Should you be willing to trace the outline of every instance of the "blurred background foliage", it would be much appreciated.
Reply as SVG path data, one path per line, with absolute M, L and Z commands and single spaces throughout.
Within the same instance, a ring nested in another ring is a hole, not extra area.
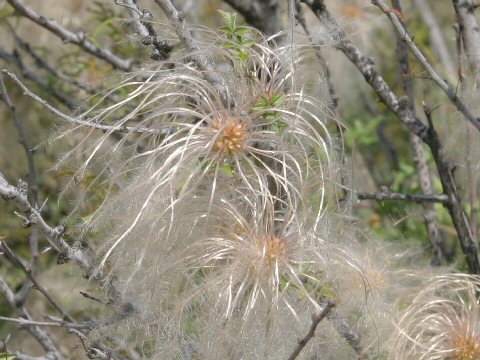
M 356 69 L 330 45 L 336 40 L 329 39 L 310 14 L 306 14 L 312 37 L 323 43 L 322 50 L 328 61 L 339 101 L 339 112 L 343 130 L 340 134 L 333 128 L 343 149 L 344 169 L 349 174 L 348 187 L 353 191 L 350 200 L 352 219 L 360 225 L 361 236 L 423 249 L 425 260 L 431 256 L 430 245 L 420 204 L 399 201 L 357 201 L 355 192 L 379 192 L 382 187 L 401 193 L 421 193 L 412 156 L 408 132 L 378 100 Z M 120 71 L 71 44 L 66 43 L 15 12 L 6 1 L 0 2 L 0 66 L 18 74 L 30 89 L 66 113 L 76 113 L 93 105 L 100 98 L 71 84 L 74 80 L 84 84 L 94 92 L 105 90 L 124 76 Z M 75 164 L 62 162 L 61 157 L 83 140 L 85 129 L 73 131 L 57 140 L 66 124 L 28 97 L 10 79 L 5 78 L 8 92 L 26 129 L 29 142 L 34 148 L 39 204 L 47 223 L 65 225 L 67 235 L 74 232 L 78 219 L 69 215 L 78 204 L 82 210 L 74 216 L 88 217 L 102 200 L 105 190 L 99 181 L 90 189 L 89 177 L 96 176 L 94 171 L 64 193 L 65 185 L 70 179 Z M 147 47 L 142 45 L 130 27 L 128 11 L 109 0 L 41 0 L 24 0 L 25 4 L 72 31 L 83 31 L 87 38 L 99 46 L 110 49 L 122 58 L 131 58 L 139 67 L 151 61 Z M 365 0 L 326 0 L 327 4 L 353 42 L 364 52 L 373 58 L 382 75 L 397 93 L 403 93 L 395 46 L 395 35 L 387 18 Z M 437 130 L 445 142 L 449 157 L 456 167 L 456 173 L 468 210 L 471 182 L 478 188 L 478 177 L 469 180 L 469 167 L 477 175 L 480 159 L 480 145 L 467 150 L 467 134 L 471 132 L 442 92 L 427 79 L 422 68 L 412 60 L 411 71 L 417 96 L 417 109 L 421 109 L 421 102 L 425 101 L 433 108 Z M 84 312 L 85 304 L 76 300 L 72 303 L 72 293 L 78 293 L 79 288 L 90 286 L 71 265 L 56 267 L 56 256 L 41 238 L 38 270 L 46 284 L 77 317 L 87 319 L 91 317 L 91 300 L 87 300 L 90 313 Z M 0 102 L 0 169 L 10 182 L 28 179 L 28 165 L 10 111 Z M 413 0 L 406 0 L 402 2 L 407 27 L 426 56 L 446 78 L 456 81 L 456 74 L 452 74 L 440 63 L 431 39 L 430 30 Z M 176 4 L 182 8 L 191 24 L 218 29 L 222 24 L 222 18 L 217 10 L 233 11 L 227 4 L 219 0 L 177 0 Z M 16 252 L 28 259 L 28 228 L 23 228 L 14 208 L 5 202 L 0 202 L 0 234 Z M 456 57 L 453 7 L 449 1 L 429 0 L 454 62 Z M 466 270 L 456 235 L 447 211 L 439 203 L 435 207 L 441 233 L 449 247 L 449 259 L 458 269 Z M 149 1 L 138 1 L 139 7 L 149 7 L 155 20 L 154 25 L 162 37 L 174 40 L 174 35 L 161 14 Z M 23 282 L 24 274 L 1 259 L 0 273 L 14 288 Z M 441 193 L 442 189 L 431 157 L 426 149 L 428 163 L 432 172 L 434 192 Z M 467 103 L 478 113 L 480 109 L 478 93 L 464 92 Z M 29 300 L 37 313 L 49 312 L 38 296 Z M 16 332 L 14 325 L 1 323 L 0 339 Z M 0 297 L 0 315 L 11 316 L 11 308 Z M 478 145 L 478 131 L 468 141 Z M 298 41 L 306 41 L 299 27 Z M 65 332 L 59 329 L 56 336 L 65 336 Z M 243 25 L 244 19 L 239 15 L 237 21 Z M 286 14 L 282 19 L 284 28 L 287 22 Z M 59 73 L 71 81 L 63 81 Z M 320 66 L 313 59 L 311 66 Z M 35 59 L 31 54 L 36 54 L 42 60 Z

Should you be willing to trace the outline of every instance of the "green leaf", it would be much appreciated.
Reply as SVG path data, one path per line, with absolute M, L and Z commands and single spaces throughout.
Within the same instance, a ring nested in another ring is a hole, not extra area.
M 3 352 L 4 353 L 0 353 L 0 360 L 12 360 L 16 359 L 16 355 L 15 354 Z
M 233 30 L 233 34 L 237 35 L 238 36 L 242 37 L 250 32 L 250 28 L 243 26 L 236 26 Z
M 282 120 L 277 120 L 272 126 L 272 130 L 280 134 L 283 133 L 284 129 L 288 126 L 287 122 L 286 122 Z
M 221 10 L 218 10 L 218 11 L 223 18 L 223 19 L 227 26 L 228 27 L 233 31 L 235 29 L 236 19 L 237 14 L 236 13 L 232 13 Z
M 235 175 L 235 168 L 234 164 L 229 163 L 225 163 L 219 166 L 220 170 L 228 177 L 234 177 Z

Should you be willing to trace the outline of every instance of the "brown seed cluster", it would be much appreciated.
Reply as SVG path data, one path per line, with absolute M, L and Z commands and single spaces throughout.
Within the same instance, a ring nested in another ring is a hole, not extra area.
M 480 339 L 470 336 L 456 336 L 453 340 L 453 344 L 456 349 L 452 358 L 454 360 L 480 360 Z
M 278 238 L 272 235 L 270 235 L 266 238 L 265 245 L 266 258 L 269 264 L 274 263 L 283 259 L 284 259 L 287 251 L 286 244 L 284 239 Z
M 228 117 L 217 120 L 211 127 L 216 136 L 215 142 L 213 146 L 214 151 L 224 156 L 235 156 L 242 151 L 245 145 L 245 141 L 248 135 L 246 126 L 238 119 Z

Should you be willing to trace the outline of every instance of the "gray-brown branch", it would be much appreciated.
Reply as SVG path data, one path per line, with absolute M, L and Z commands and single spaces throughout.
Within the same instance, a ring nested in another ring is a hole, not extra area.
M 318 325 L 329 313 L 335 306 L 335 303 L 329 299 L 325 304 L 322 311 L 312 317 L 312 322 L 308 332 L 301 340 L 299 340 L 298 344 L 294 350 L 288 358 L 288 360 L 293 360 L 297 358 L 300 353 L 307 344 L 313 337 L 315 335 L 315 331 Z
M 156 31 L 153 26 L 153 15 L 146 9 L 140 10 L 135 0 L 114 0 L 115 4 L 127 8 L 131 16 L 130 24 L 133 29 L 141 38 L 142 44 L 146 46 L 153 46 L 153 50 L 151 56 L 152 59 L 157 60 L 164 60 L 168 58 L 170 53 L 175 45 L 170 42 L 159 38 Z
M 435 266 L 440 266 L 442 257 L 445 258 L 445 245 L 439 229 L 434 204 L 429 202 L 420 202 L 423 209 L 423 215 L 429 239 L 432 246 L 432 255 L 431 264 Z M 413 161 L 415 165 L 420 187 L 423 194 L 429 195 L 433 194 L 432 183 L 430 172 L 425 155 L 422 141 L 414 134 L 410 133 L 410 141 L 412 152 Z M 397 55 L 400 67 L 400 75 L 404 92 L 407 96 L 409 100 L 410 111 L 416 116 L 415 102 L 413 80 L 410 74 L 410 69 L 408 57 L 408 48 L 406 44 L 397 32 Z M 400 0 L 392 0 L 392 4 L 399 13 L 402 13 Z
M 25 325 L 25 329 L 40 343 L 43 349 L 47 352 L 46 359 L 57 360 L 63 360 L 64 358 L 53 341 L 48 333 L 47 333 L 40 327 L 37 325 L 31 324 L 29 325 Z M 15 311 L 16 315 L 22 318 L 27 320 L 31 320 L 31 316 L 27 310 L 24 306 L 18 306 L 16 300 L 16 296 L 1 276 L 0 278 L 0 292 L 4 297 L 7 302 L 10 306 Z
M 480 131 L 480 118 L 472 112 L 457 94 L 457 88 L 452 85 L 438 74 L 422 52 L 416 45 L 401 22 L 401 20 L 396 12 L 391 10 L 383 0 L 372 0 L 372 3 L 380 8 L 388 17 L 391 21 L 395 29 L 401 37 L 402 41 L 406 43 L 414 55 L 426 71 L 430 77 L 447 96 L 457 109 L 459 111 L 463 114 L 465 118 L 469 121 Z
M 448 202 L 448 198 L 445 194 L 436 195 L 414 194 L 399 193 L 386 191 L 382 191 L 377 193 L 357 193 L 357 200 L 371 200 L 382 201 L 386 200 L 403 201 L 410 201 L 418 203 L 440 203 L 445 204 Z
M 18 13 L 34 22 L 40 26 L 46 29 L 61 39 L 65 43 L 71 43 L 77 45 L 87 52 L 109 63 L 118 69 L 125 71 L 132 70 L 132 60 L 124 59 L 107 49 L 99 47 L 97 45 L 87 38 L 87 34 L 80 32 L 75 33 L 65 28 L 54 20 L 46 18 L 17 0 L 6 0 Z
M 453 2 L 459 26 L 459 31 L 461 35 L 465 49 L 466 55 L 474 75 L 477 91 L 480 90 L 480 29 L 475 14 L 476 7 L 471 0 L 453 0 Z
M 445 155 L 442 144 L 430 120 L 430 127 L 423 124 L 409 109 L 408 100 L 404 98 L 399 99 L 397 95 L 393 92 L 375 67 L 373 60 L 363 55 L 360 50 L 353 45 L 331 15 L 322 0 L 302 0 L 317 16 L 331 36 L 335 41 L 335 47 L 339 50 L 351 61 L 364 77 L 367 82 L 373 89 L 381 100 L 409 130 L 425 142 L 430 148 L 437 167 L 444 192 L 448 198 L 446 205 L 456 230 L 470 273 L 480 274 L 480 262 L 478 257 L 476 241 L 473 236 L 467 216 L 462 204 L 461 198 L 453 174 L 453 169 Z

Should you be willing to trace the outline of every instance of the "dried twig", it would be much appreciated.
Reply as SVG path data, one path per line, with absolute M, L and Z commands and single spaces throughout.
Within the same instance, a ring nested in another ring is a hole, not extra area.
M 331 300 L 326 301 L 322 310 L 322 311 L 312 317 L 312 322 L 309 330 L 305 336 L 300 340 L 297 346 L 288 358 L 288 360 L 293 360 L 297 358 L 300 353 L 314 335 L 316 329 L 318 325 L 329 313 L 331 309 L 335 307 L 335 303 Z
M 128 126 L 122 125 L 117 125 L 117 126 L 101 124 L 89 119 L 85 120 L 65 114 L 50 104 L 45 100 L 32 92 L 20 81 L 16 75 L 5 69 L 0 70 L 11 78 L 21 87 L 24 92 L 24 94 L 30 97 L 54 114 L 58 116 L 63 120 L 75 125 L 84 126 L 110 132 L 131 133 L 148 133 L 158 135 L 163 135 L 169 133 L 171 129 L 165 129 L 161 130 L 143 127 Z
M 440 203 L 444 204 L 448 202 L 448 198 L 445 194 L 436 195 L 414 194 L 410 194 L 391 192 L 387 190 L 376 193 L 357 193 L 357 200 L 371 200 L 382 201 L 386 200 L 405 201 L 410 201 L 418 203 Z
M 64 358 L 51 338 L 42 328 L 35 324 L 25 325 L 26 330 L 35 338 L 47 353 L 51 355 L 50 359 L 55 360 L 63 360 Z M 31 320 L 30 315 L 27 310 L 24 306 L 18 306 L 15 295 L 2 277 L 0 277 L 0 292 L 3 296 L 12 309 L 14 309 L 16 314 L 20 317 L 27 320 Z
M 142 38 L 142 44 L 148 46 L 153 46 L 154 50 L 151 55 L 151 58 L 157 60 L 164 60 L 168 58 L 170 53 L 174 49 L 174 44 L 168 41 L 159 38 L 152 24 L 153 15 L 146 9 L 140 10 L 140 9 L 134 0 L 114 0 L 116 5 L 122 6 L 128 9 L 132 17 L 130 23 L 135 32 Z
M 352 348 L 358 356 L 356 360 L 365 360 L 369 359 L 370 355 L 370 349 L 362 344 L 361 338 L 360 334 L 356 331 L 348 324 L 347 320 L 340 317 L 336 311 L 331 311 L 327 314 L 327 318 L 331 324 L 335 327 L 336 330 L 345 340 Z
M 0 58 L 6 62 L 15 65 L 24 78 L 31 80 L 47 93 L 51 95 L 71 110 L 77 109 L 79 104 L 78 104 L 77 100 L 72 98 L 63 92 L 59 91 L 54 87 L 49 84 L 45 79 L 37 75 L 36 73 L 25 66 L 21 58 L 19 53 L 15 51 L 11 54 L 7 52 L 0 47 Z
M 73 324 L 75 321 L 60 305 L 53 297 L 49 291 L 40 283 L 37 280 L 33 274 L 31 269 L 29 265 L 15 253 L 8 246 L 5 241 L 0 240 L 0 248 L 4 253 L 7 259 L 15 266 L 23 271 L 27 276 L 27 277 L 32 283 L 45 297 L 56 310 L 60 313 L 63 318 Z
M 26 6 L 17 0 L 7 0 L 10 5 L 21 15 L 31 20 L 40 26 L 48 30 L 52 33 L 57 36 L 65 43 L 71 43 L 79 46 L 87 52 L 109 63 L 118 69 L 126 71 L 132 70 L 132 61 L 130 60 L 123 59 L 109 50 L 99 47 L 87 38 L 87 34 L 80 32 L 75 33 L 63 27 L 58 23 L 55 20 L 49 19 L 39 14 L 32 9 Z
M 447 46 L 444 35 L 436 18 L 430 6 L 426 0 L 414 0 L 415 7 L 418 13 L 428 28 L 429 32 L 429 36 L 432 42 L 432 47 L 433 51 L 437 53 L 438 57 L 446 72 L 451 78 L 456 73 L 454 63 L 450 54 L 450 52 Z
M 469 121 L 480 131 L 480 117 L 476 116 L 458 96 L 456 87 L 452 85 L 438 74 L 430 63 L 421 51 L 416 45 L 408 33 L 399 16 L 395 11 L 389 11 L 392 9 L 382 0 L 372 0 L 372 3 L 377 6 L 388 16 L 401 38 L 408 46 L 414 55 L 429 75 L 432 80 L 436 83 L 441 90 L 443 90 L 450 100 L 455 106 L 465 117 Z
M 393 92 L 375 67 L 373 60 L 365 56 L 347 39 L 345 34 L 328 11 L 322 0 L 303 0 L 317 16 L 335 41 L 335 47 L 343 53 L 356 67 L 362 74 L 367 82 L 374 90 L 382 101 L 412 133 L 416 135 L 430 147 L 439 173 L 444 192 L 449 199 L 445 204 L 448 209 L 458 235 L 459 240 L 471 273 L 480 274 L 480 263 L 477 252 L 476 241 L 473 237 L 468 219 L 462 204 L 461 197 L 457 188 L 452 169 L 445 155 L 442 144 L 434 128 L 431 119 L 431 111 L 426 111 L 430 127 L 425 126 L 409 109 L 408 100 L 404 98 L 399 99 L 397 95 Z
M 88 259 L 83 252 L 68 245 L 62 236 L 64 231 L 62 226 L 60 226 L 53 228 L 46 223 L 39 211 L 30 204 L 24 191 L 9 184 L 1 172 L 0 173 L 0 194 L 3 199 L 12 202 L 22 211 L 24 216 L 25 226 L 31 226 L 39 230 L 47 239 L 52 246 L 62 255 L 68 259 L 73 261 L 88 275 L 93 275 L 93 267 L 91 259 Z
M 3 79 L 3 75 L 0 74 L 0 88 L 1 96 L 5 104 L 10 111 L 19 136 L 19 143 L 23 146 L 27 161 L 28 167 L 28 183 L 29 193 L 31 196 L 34 206 L 38 206 L 38 183 L 34 158 L 34 152 L 28 140 L 26 129 L 24 124 L 18 115 L 16 108 L 9 96 Z M 29 236 L 29 243 L 31 252 L 30 256 L 31 270 L 33 273 L 38 253 L 38 232 L 34 229 Z M 26 297 L 28 292 L 24 292 Z
M 198 43 L 191 34 L 191 31 L 189 26 L 185 20 L 183 13 L 177 10 L 170 0 L 154 0 L 157 5 L 161 8 L 174 28 L 180 41 L 190 53 L 190 57 L 198 68 L 199 69 L 204 72 L 204 76 L 207 81 L 216 87 L 221 95 L 224 102 L 227 105 L 232 103 L 232 99 L 230 99 L 228 92 L 221 79 L 215 71 L 208 60 L 200 50 L 200 47 Z
M 471 0 L 453 0 L 453 2 L 459 26 L 459 32 L 463 41 L 467 57 L 474 74 L 477 91 L 480 89 L 480 34 L 479 25 L 475 13 L 476 8 Z
M 95 87 L 83 82 L 79 81 L 73 77 L 69 76 L 52 66 L 48 64 L 46 60 L 41 57 L 37 52 L 33 50 L 32 46 L 21 38 L 16 32 L 13 26 L 7 21 L 5 23 L 12 34 L 13 38 L 18 46 L 23 50 L 34 60 L 35 64 L 38 68 L 43 69 L 57 78 L 71 85 L 81 89 L 87 93 L 91 95 L 97 95 L 101 93 L 101 89 Z M 104 98 L 112 102 L 116 102 L 120 101 L 119 97 L 114 94 L 106 94 Z M 23 74 L 22 68 L 20 69 L 22 74 Z M 19 54 L 16 54 L 19 59 Z
M 0 320 L 12 322 L 19 324 L 20 326 L 33 325 L 45 327 L 62 327 L 72 329 L 92 329 L 96 327 L 96 322 L 89 322 L 78 324 L 61 321 L 55 322 L 36 321 L 28 319 L 25 319 L 21 317 L 17 318 L 6 317 L 0 316 Z
M 424 211 L 423 215 L 429 239 L 432 245 L 432 255 L 431 264 L 435 266 L 440 266 L 442 257 L 445 258 L 445 244 L 438 228 L 437 217 L 435 211 L 434 204 L 429 202 L 420 202 Z M 428 195 L 433 194 L 432 183 L 430 172 L 425 155 L 422 141 L 414 134 L 410 133 L 410 141 L 412 152 L 413 161 L 415 164 L 417 175 L 419 179 L 419 183 L 423 194 Z M 410 71 L 408 56 L 408 47 L 397 32 L 397 54 L 401 71 L 401 78 L 404 92 L 407 96 L 409 100 L 410 111 L 416 115 L 413 80 L 409 75 Z M 392 4 L 397 11 L 401 14 L 402 12 L 400 0 L 392 0 Z

